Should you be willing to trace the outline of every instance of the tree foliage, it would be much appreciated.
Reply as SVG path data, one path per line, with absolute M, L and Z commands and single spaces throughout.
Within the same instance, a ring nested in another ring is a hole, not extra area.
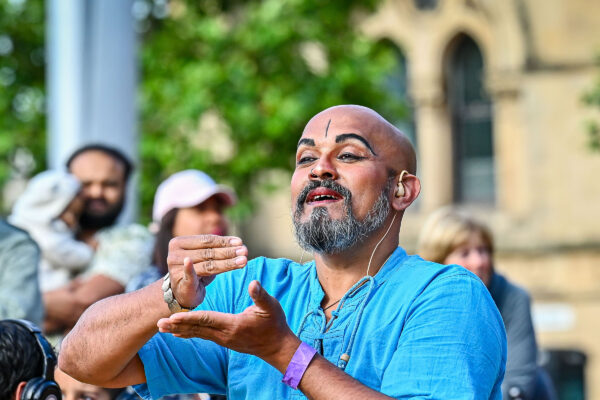
M 372 107 L 391 120 L 397 120 L 404 115 L 405 107 L 395 93 L 385 87 L 384 81 L 397 66 L 396 52 L 388 46 L 365 37 L 358 28 L 359 19 L 376 6 L 377 1 L 349 0 L 342 3 L 311 0 L 196 1 L 172 0 L 168 4 L 158 0 L 146 0 L 134 8 L 141 29 L 145 31 L 141 48 L 141 124 L 142 210 L 149 210 L 157 183 L 172 173 L 187 168 L 198 168 L 235 187 L 242 199 L 248 199 L 251 189 L 266 169 L 293 169 L 295 148 L 302 129 L 311 116 L 332 105 L 351 103 Z M 250 209 L 251 201 L 245 200 L 237 211 L 242 215 Z
M 31 173 L 30 168 L 42 169 L 44 167 L 45 151 L 44 56 L 44 2 L 40 0 L 0 0 L 0 161 L 0 187 L 4 186 L 12 173 L 19 172 Z M 36 161 L 36 165 L 28 165 L 28 155 L 14 163 L 17 154 L 31 154 Z M 15 171 L 15 167 L 27 169 L 25 171 Z
M 250 209 L 250 188 L 255 187 L 263 171 L 275 169 L 292 170 L 297 139 L 307 120 L 318 111 L 335 104 L 354 103 L 372 107 L 394 122 L 404 117 L 405 107 L 389 80 L 390 74 L 398 73 L 397 52 L 388 45 L 365 37 L 358 27 L 361 17 L 374 10 L 379 1 L 349 0 L 342 3 L 310 0 L 202 0 L 135 0 L 133 9 L 141 34 L 140 57 L 140 136 L 142 216 L 148 216 L 157 184 L 173 172 L 188 168 L 196 168 L 206 171 L 216 179 L 235 187 L 243 201 L 237 215 L 245 215 Z M 0 188 L 15 170 L 15 157 L 20 149 L 26 149 L 36 162 L 32 173 L 45 167 L 44 0 L 0 0 L 0 149 Z
M 597 120 L 590 120 L 587 124 L 588 142 L 591 149 L 595 151 L 600 152 L 600 126 Z M 600 76 L 598 76 L 595 81 L 594 85 L 589 91 L 585 93 L 583 99 L 584 103 L 591 107 L 595 108 L 596 110 L 600 111 Z M 600 55 L 597 59 L 597 64 L 600 65 Z

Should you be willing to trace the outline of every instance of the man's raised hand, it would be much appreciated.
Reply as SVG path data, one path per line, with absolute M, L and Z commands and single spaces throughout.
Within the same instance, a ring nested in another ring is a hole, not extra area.
M 261 358 L 283 372 L 301 342 L 288 326 L 285 315 L 278 301 L 267 293 L 257 281 L 252 281 L 247 289 L 254 303 L 239 314 L 232 314 L 209 311 L 197 311 L 173 314 L 168 318 L 160 319 L 157 324 L 160 332 L 167 332 L 179 337 L 188 338 L 197 337 L 210 340 L 220 345 L 239 352 L 252 354 Z
M 205 235 L 188 236 L 176 237 L 170 241 L 167 261 L 169 268 L 171 288 L 176 299 L 182 307 L 194 308 L 204 300 L 205 292 L 205 286 L 211 282 L 217 274 L 244 267 L 247 262 L 247 249 L 240 238 L 229 236 Z

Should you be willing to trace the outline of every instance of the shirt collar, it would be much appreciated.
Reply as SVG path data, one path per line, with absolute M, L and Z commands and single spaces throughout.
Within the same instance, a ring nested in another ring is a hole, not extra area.
M 397 268 L 404 262 L 407 257 L 406 251 L 401 247 L 397 247 L 377 273 L 373 278 L 375 282 L 375 288 L 379 287 L 386 281 L 389 274 Z M 310 273 L 310 290 L 309 309 L 317 309 L 320 305 L 325 294 L 319 282 L 316 270 L 316 263 L 314 260 L 309 263 Z M 362 297 L 365 293 L 366 285 L 362 285 L 361 287 L 355 289 L 354 293 L 350 296 L 346 303 L 347 304 L 351 304 Z

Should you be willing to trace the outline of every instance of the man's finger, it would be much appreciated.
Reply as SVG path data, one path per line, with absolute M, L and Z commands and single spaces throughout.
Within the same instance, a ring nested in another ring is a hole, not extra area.
M 189 257 L 188 259 L 187 256 L 183 261 L 183 280 L 189 283 L 194 282 L 196 278 L 195 273 L 194 267 L 192 262 Z
M 246 246 L 237 246 L 233 247 L 212 248 L 188 250 L 180 250 L 168 253 L 168 265 L 177 265 L 183 263 L 184 258 L 190 258 L 194 264 L 210 260 L 223 260 L 233 258 L 240 256 L 248 256 L 248 251 Z
M 267 311 L 272 309 L 273 299 L 257 280 L 253 280 L 249 285 L 248 290 L 251 298 L 256 306 L 263 310 Z
M 205 235 L 195 235 L 191 236 L 182 236 L 174 238 L 169 242 L 169 250 L 171 251 L 179 249 L 188 250 L 204 249 L 209 248 L 234 247 L 241 246 L 243 243 L 239 237 L 231 236 Z
M 246 256 L 240 256 L 232 259 L 220 260 L 209 260 L 194 264 L 195 273 L 199 276 L 206 276 L 218 274 L 241 268 L 246 265 L 248 260 Z
M 203 328 L 224 329 L 233 324 L 232 319 L 236 317 L 232 314 L 209 311 L 192 311 L 184 313 L 177 313 L 172 315 L 168 318 L 164 318 L 158 321 L 157 325 L 161 331 L 173 333 L 183 333 L 198 328 Z

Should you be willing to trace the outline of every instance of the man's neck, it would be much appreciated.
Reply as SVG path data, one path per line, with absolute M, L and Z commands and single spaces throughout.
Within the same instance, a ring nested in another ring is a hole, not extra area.
M 383 240 L 374 253 L 373 252 L 382 235 L 379 234 L 373 235 L 367 240 L 341 253 L 333 254 L 316 254 L 315 259 L 319 281 L 325 293 L 325 297 L 322 305 L 330 304 L 342 297 L 353 285 L 366 275 L 370 260 L 372 255 L 371 264 L 369 270 L 369 275 L 374 276 L 381 268 L 385 262 L 398 246 L 398 231 L 394 230 Z

